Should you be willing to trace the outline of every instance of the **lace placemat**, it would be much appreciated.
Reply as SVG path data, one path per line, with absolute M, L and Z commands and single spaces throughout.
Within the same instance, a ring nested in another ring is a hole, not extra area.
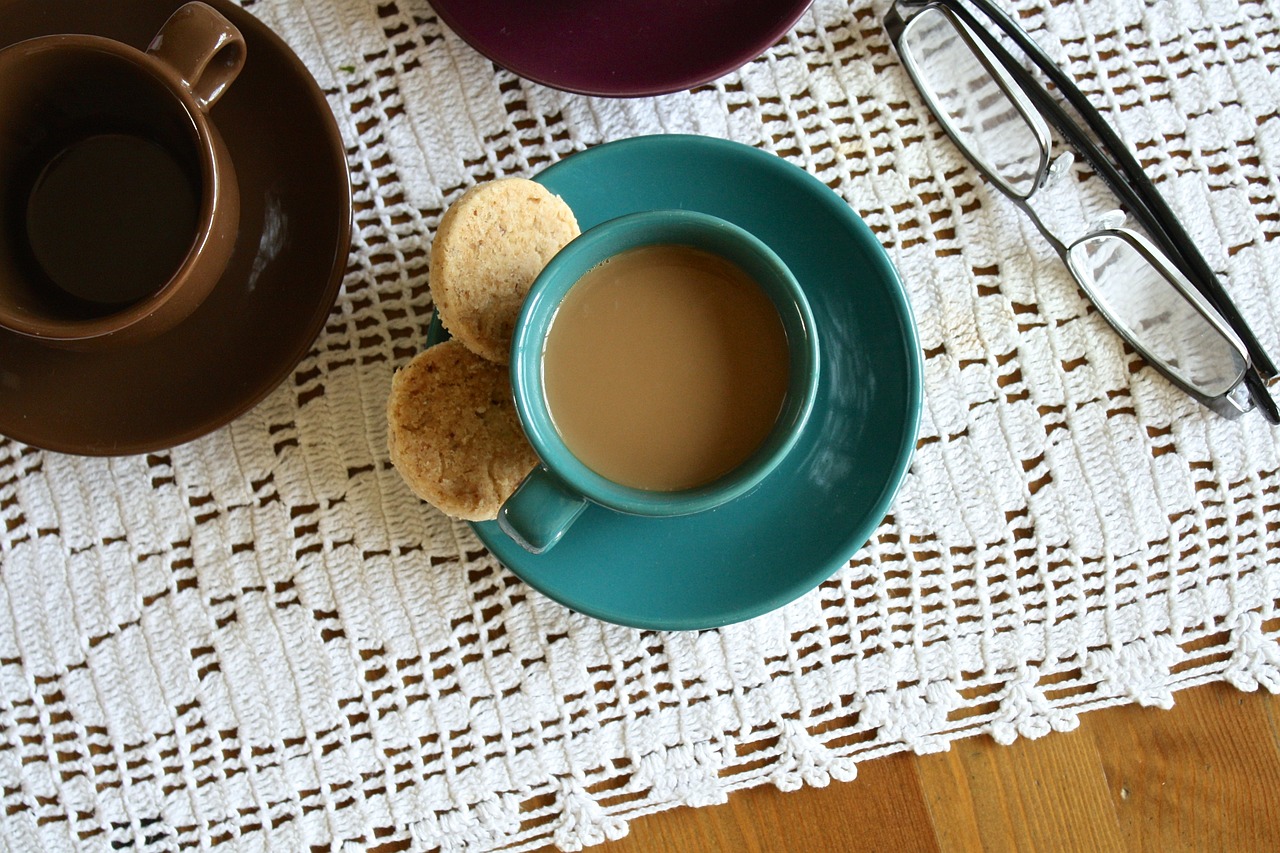
M 166 850 L 209 845 L 288 850 L 578 848 L 625 834 L 629 818 L 675 806 L 721 803 L 732 790 L 768 783 L 786 790 L 854 778 L 858 763 L 898 750 L 935 751 L 960 737 L 986 732 L 1001 742 L 1073 728 L 1082 710 L 1126 701 L 1168 707 L 1178 689 L 1212 680 L 1280 692 L 1280 435 L 1255 414 L 1233 423 L 1204 412 L 1125 348 L 1078 292 L 1050 247 L 959 155 L 925 111 L 881 27 L 886 2 L 819 0 L 786 38 L 739 72 L 687 93 L 625 102 L 553 92 L 496 69 L 442 26 L 425 0 L 255 0 L 244 5 L 287 39 L 326 91 L 347 143 L 356 202 L 355 241 L 343 292 L 313 350 L 274 395 L 226 429 L 169 451 L 109 460 L 70 457 L 0 440 L 0 845 L 9 850 Z M 744 624 L 689 634 L 630 630 L 582 617 L 532 591 L 496 562 L 470 533 L 414 500 L 386 459 L 384 405 L 393 370 L 417 352 L 432 311 L 426 252 L 444 207 L 478 180 L 526 174 L 603 141 L 665 131 L 733 138 L 777 154 L 816 174 L 865 219 L 900 269 L 914 304 L 926 361 L 925 407 L 916 460 L 890 515 L 844 569 L 788 607 Z M 1116 123 L 1271 352 L 1280 353 L 1280 8 L 1276 2 L 1114 0 L 1106 5 L 1017 0 L 1012 11 Z

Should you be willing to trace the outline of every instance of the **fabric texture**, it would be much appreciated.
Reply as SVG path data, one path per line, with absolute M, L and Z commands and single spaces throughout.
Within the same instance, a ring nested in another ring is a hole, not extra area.
M 882 29 L 886 2 L 818 0 L 785 38 L 739 71 L 689 92 L 636 100 L 597 99 L 552 91 L 497 68 L 443 27 L 426 0 L 253 0 L 244 4 L 297 50 L 327 94 L 348 147 L 356 210 L 354 243 L 342 293 L 313 349 L 275 394 L 225 429 L 168 451 L 115 459 L 73 458 L 0 439 L 0 849 L 165 851 L 225 843 L 234 849 L 363 850 L 385 844 L 416 851 L 578 849 L 625 835 L 629 819 L 675 806 L 720 803 L 734 790 L 769 783 L 787 791 L 854 779 L 858 764 L 895 751 L 933 752 L 971 734 L 1006 742 L 1075 728 L 1082 711 L 1121 702 L 1170 707 L 1178 690 L 1212 680 L 1280 692 L 1280 433 L 1254 414 L 1232 423 L 1208 413 L 1149 368 L 1104 324 L 1035 229 L 964 161 L 924 108 Z M 725 137 L 763 148 L 816 174 L 864 218 L 899 268 L 916 312 L 925 365 L 924 413 L 915 460 L 889 516 L 843 569 L 789 606 L 746 623 L 682 634 L 628 629 L 588 619 L 542 597 L 496 562 L 469 530 L 418 502 L 388 463 L 384 408 L 393 372 L 419 349 L 433 310 L 426 263 L 433 231 L 447 205 L 480 180 L 525 175 L 603 141 L 666 131 Z M 1118 0 L 1103 4 L 1016 0 L 1007 7 L 1116 125 L 1273 355 L 1280 354 L 1280 8 L 1274 0 Z M 1081 211 L 1102 196 L 1078 165 Z

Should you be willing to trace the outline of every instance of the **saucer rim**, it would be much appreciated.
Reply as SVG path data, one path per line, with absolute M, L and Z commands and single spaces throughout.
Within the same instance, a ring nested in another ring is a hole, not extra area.
M 264 369 L 248 391 L 230 405 L 206 417 L 196 419 L 183 427 L 142 439 L 131 439 L 109 436 L 94 442 L 67 440 L 27 433 L 23 428 L 26 419 L 19 414 L 12 424 L 0 424 L 0 438 L 8 438 L 39 450 L 89 457 L 117 457 L 165 451 L 198 439 L 226 426 L 254 408 L 273 393 L 306 356 L 323 330 L 341 289 L 348 261 L 354 228 L 354 208 L 346 149 L 336 118 L 323 91 L 305 64 L 279 34 L 247 10 L 228 0 L 202 0 L 225 16 L 240 29 L 252 31 L 255 39 L 264 42 L 275 56 L 291 69 L 296 80 L 305 91 L 307 101 L 326 129 L 323 142 L 343 191 L 333 196 L 341 199 L 332 212 L 337 223 L 337 240 L 332 244 L 333 260 L 324 286 L 315 288 L 314 311 L 307 324 L 299 324 L 297 342 L 288 355 L 279 359 L 275 370 Z M 27 338 L 28 345 L 47 350 L 66 351 L 58 346 Z M 0 8 L 24 2 L 19 0 L 0 1 Z M 16 43 L 0 35 L 0 48 Z M 0 329 L 0 335 L 20 337 L 15 333 Z M 223 276 L 215 287 L 224 286 L 228 280 Z M 172 0 L 173 10 L 181 6 L 180 0 Z
M 817 197 L 832 210 L 832 216 L 846 220 L 854 231 L 861 231 L 878 269 L 895 289 L 895 300 L 903 314 L 904 348 L 908 361 L 908 391 L 903 431 L 896 449 L 896 462 L 874 501 L 870 501 L 863 523 L 837 536 L 843 558 L 814 568 L 792 583 L 780 585 L 771 595 L 763 596 L 747 608 L 705 608 L 705 613 L 695 616 L 637 615 L 570 599 L 540 584 L 539 573 L 518 565 L 522 561 L 504 559 L 503 552 L 534 560 L 536 555 L 523 555 L 495 522 L 470 522 L 470 527 L 494 557 L 528 585 L 568 608 L 603 621 L 628 627 L 653 630 L 707 630 L 743 621 L 775 610 L 811 591 L 841 568 L 869 539 L 891 508 L 913 461 L 923 406 L 923 359 L 911 301 L 897 269 L 866 223 L 837 195 L 807 171 L 772 154 L 741 143 L 713 137 L 679 134 L 657 134 L 616 140 L 571 155 L 533 176 L 534 181 L 542 182 L 550 170 L 567 168 L 572 159 L 606 147 L 617 149 L 672 144 L 732 152 L 756 168 L 773 168 L 788 176 L 799 194 L 807 188 L 806 178 L 825 192 Z M 818 429 L 812 418 L 802 432 Z M 591 517 L 580 518 L 577 524 L 591 524 Z M 618 516 L 626 515 L 601 507 L 597 509 Z M 771 488 L 768 478 L 757 489 Z
M 761 55 L 788 33 L 812 5 L 813 0 L 785 0 L 796 8 L 788 11 L 779 25 L 740 48 L 695 74 L 673 75 L 664 83 L 618 84 L 612 87 L 605 82 L 592 86 L 569 85 L 556 80 L 556 74 L 530 69 L 524 63 L 512 61 L 485 39 L 459 24 L 455 12 L 455 3 L 470 3 L 474 0 L 433 0 L 432 8 L 442 23 L 475 51 L 497 65 L 526 80 L 564 92 L 592 97 L 615 98 L 638 98 L 659 96 L 689 90 L 709 83 L 741 68 Z

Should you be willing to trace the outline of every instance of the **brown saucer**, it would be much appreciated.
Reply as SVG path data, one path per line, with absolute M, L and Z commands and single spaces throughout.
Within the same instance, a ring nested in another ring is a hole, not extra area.
M 303 64 L 281 39 L 257 19 L 227 0 L 205 0 L 237 25 L 247 41 L 247 61 L 240 78 L 211 112 L 235 161 L 241 196 L 241 231 L 231 262 L 215 291 L 191 317 L 158 338 L 119 352 L 90 354 L 56 350 L 0 329 L 0 433 L 39 448 L 86 455 L 125 455 L 168 448 L 199 437 L 230 422 L 274 390 L 308 352 L 334 304 L 347 261 L 351 234 L 351 198 L 344 145 L 327 101 Z M 62 32 L 98 33 L 142 48 L 183 0 L 0 0 L 0 47 L 37 35 Z

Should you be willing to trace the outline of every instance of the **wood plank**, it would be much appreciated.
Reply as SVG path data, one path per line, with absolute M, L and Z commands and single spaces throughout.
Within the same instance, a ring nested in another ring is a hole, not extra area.
M 1102 757 L 1121 831 L 1134 851 L 1168 851 L 1204 849 L 1251 851 L 1280 850 L 1280 733 L 1276 724 L 1278 703 L 1272 695 L 1242 693 L 1222 684 L 1175 694 L 1174 710 L 1147 712 L 1132 708 L 1109 709 L 1099 724 L 1088 727 Z
M 1092 738 L 1080 729 L 1001 747 L 985 736 L 954 743 L 949 753 L 918 758 L 916 766 L 935 826 L 945 828 L 952 824 L 976 826 L 979 848 L 990 851 L 1021 850 L 1052 851 L 1125 851 L 1099 754 Z M 977 850 L 971 830 L 962 837 L 940 836 L 947 842 L 943 851 Z
M 726 804 L 698 809 L 681 808 L 631 821 L 629 836 L 598 848 L 603 853 L 653 853 L 657 851 L 724 851 L 734 853 L 811 853 L 870 850 L 930 853 L 939 849 L 909 755 L 897 754 L 861 764 L 857 780 L 784 794 L 771 785 L 735 792 Z
M 703 809 L 678 809 L 633 820 L 629 836 L 598 848 L 603 853 L 672 853 L 690 851 L 744 851 L 748 853 L 857 853 L 861 851 L 1088 851 L 1280 850 L 1280 696 L 1241 693 L 1221 683 L 1179 692 L 1172 711 L 1129 706 L 1087 712 L 1078 730 L 1001 746 L 982 736 L 955 743 L 949 753 L 919 757 L 901 754 L 862 763 L 856 781 L 785 794 L 769 786 L 734 793 L 727 804 Z

